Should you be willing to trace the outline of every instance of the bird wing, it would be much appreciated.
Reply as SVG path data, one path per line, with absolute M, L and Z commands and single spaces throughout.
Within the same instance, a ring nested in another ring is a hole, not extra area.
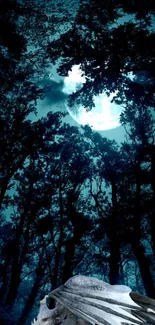
M 145 308 L 142 304 L 139 304 L 139 295 L 134 294 L 132 298 L 132 292 L 130 288 L 126 286 L 116 285 L 113 286 L 103 281 L 97 279 L 84 276 L 75 276 L 67 281 L 66 283 L 53 291 L 48 295 L 52 297 L 72 313 L 82 319 L 86 322 L 95 325 L 123 325 L 134 324 L 132 325 L 141 324 L 155 324 L 155 301 L 151 299 L 153 307 L 149 308 L 151 310 L 147 310 L 146 305 L 149 298 L 145 297 Z

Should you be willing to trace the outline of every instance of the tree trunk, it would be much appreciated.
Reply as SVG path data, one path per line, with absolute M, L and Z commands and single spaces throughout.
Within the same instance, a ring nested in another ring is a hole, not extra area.
M 1 208 L 4 198 L 8 185 L 11 177 L 11 175 L 7 175 L 3 180 L 2 185 L 1 183 L 0 198 L 0 208 Z
M 154 252 L 155 250 L 155 148 L 153 147 L 152 149 L 153 153 L 152 151 L 151 164 L 151 185 L 153 193 L 152 202 L 152 208 L 151 225 L 151 230 L 152 244 Z
M 151 156 L 151 185 L 153 193 L 154 201 L 155 203 L 155 149 L 153 146 Z
M 71 276 L 72 278 L 72 262 L 75 252 L 75 238 L 71 238 L 68 242 L 66 246 L 65 255 L 65 261 L 63 269 L 62 278 L 62 283 L 65 283 Z
M 116 184 L 115 180 L 111 182 L 112 186 L 112 215 L 110 221 L 110 226 L 109 224 L 110 230 L 109 234 L 110 244 L 110 252 L 109 267 L 110 269 L 109 274 L 109 278 L 110 282 L 112 285 L 118 283 L 119 283 L 119 273 L 120 253 L 120 247 L 119 240 L 118 227 L 117 208 L 117 191 Z
M 10 285 L 6 300 L 6 304 L 10 305 L 10 307 L 12 307 L 15 301 L 17 294 L 21 279 L 20 280 L 21 270 L 21 266 L 20 264 L 16 264 L 15 259 L 13 262 L 10 284 Z
M 59 174 L 59 198 L 60 216 L 60 232 L 59 239 L 57 247 L 56 255 L 55 260 L 55 265 L 53 277 L 52 283 L 52 287 L 53 289 L 57 287 L 58 274 L 59 270 L 60 261 L 61 253 L 63 238 L 63 208 L 62 191 L 61 177 Z
M 21 280 L 20 279 L 22 266 L 20 258 L 20 251 L 21 249 L 20 244 L 20 240 L 23 230 L 24 220 L 24 216 L 21 216 L 20 221 L 17 232 L 16 233 L 16 241 L 14 247 L 14 252 L 13 257 L 11 274 L 10 281 L 10 285 L 6 299 L 6 304 L 12 305 L 13 306 L 18 290 L 19 285 Z
M 136 240 L 134 240 L 133 245 L 133 249 L 136 259 L 137 259 L 141 275 L 145 291 L 146 291 L 147 296 L 148 296 L 151 298 L 155 299 L 155 287 L 153 279 L 153 275 L 151 274 L 150 267 L 151 266 L 149 261 L 147 257 L 145 255 L 145 250 L 143 246 L 139 243 L 136 242 Z
M 27 244 L 28 244 L 25 240 L 25 243 L 23 247 L 22 248 L 20 240 L 23 233 L 23 229 L 25 220 L 26 211 L 25 210 L 22 216 L 21 214 L 20 220 L 17 231 L 16 232 L 16 241 L 14 247 L 14 252 L 13 257 L 11 274 L 10 281 L 10 285 L 6 299 L 6 304 L 8 304 L 12 307 L 14 303 L 17 295 L 18 290 L 21 280 L 21 274 L 23 263 L 24 258 L 27 250 Z M 28 225 L 27 223 L 27 227 L 26 231 L 28 235 L 29 231 L 30 219 Z
M 140 165 L 138 165 L 136 169 L 136 174 L 135 172 L 136 178 L 136 188 L 135 209 L 134 224 L 132 243 L 133 251 L 138 262 L 139 267 L 145 290 L 147 295 L 152 298 L 155 298 L 155 287 L 153 281 L 153 277 L 150 270 L 150 263 L 148 259 L 145 255 L 145 250 L 142 244 L 141 243 L 142 236 L 141 231 L 141 193 L 140 172 Z
M 2 284 L 0 290 L 0 297 L 1 301 L 3 299 L 5 299 L 6 291 L 7 293 L 8 283 L 8 269 L 10 260 L 8 259 L 7 259 L 4 264 L 3 268 L 2 269 L 2 276 L 1 274 Z
M 26 321 L 29 314 L 30 313 L 33 306 L 38 292 L 40 287 L 40 283 L 43 275 L 44 274 L 44 270 L 41 266 L 41 264 L 40 263 L 36 271 L 36 278 L 34 283 L 30 294 L 24 308 L 20 317 L 18 321 L 18 324 L 21 325 L 25 324 Z

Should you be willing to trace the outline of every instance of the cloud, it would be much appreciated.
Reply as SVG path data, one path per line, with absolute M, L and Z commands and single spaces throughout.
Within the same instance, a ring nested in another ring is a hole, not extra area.
M 52 106 L 55 105 L 59 104 L 67 100 L 68 96 L 67 94 L 66 94 L 62 91 L 64 86 L 64 81 L 62 80 L 58 82 L 52 79 L 44 79 L 38 83 L 40 84 L 38 85 L 45 86 L 49 86 L 49 88 L 45 94 L 45 96 L 43 100 L 44 105 Z

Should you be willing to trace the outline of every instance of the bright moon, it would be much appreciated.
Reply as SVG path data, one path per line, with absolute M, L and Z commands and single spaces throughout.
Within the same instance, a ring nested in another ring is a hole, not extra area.
M 71 109 L 68 106 L 66 107 L 71 117 L 78 123 L 82 125 L 88 124 L 92 129 L 97 130 L 107 130 L 115 128 L 119 126 L 120 124 L 119 120 L 120 114 L 122 110 L 120 106 L 110 102 L 116 93 L 112 93 L 108 98 L 103 92 L 97 96 L 93 96 L 95 107 L 93 107 L 91 111 L 87 112 L 85 108 L 81 106 L 75 107 Z M 82 84 L 86 82 L 86 78 L 83 74 L 82 70 L 80 69 L 80 65 L 74 65 L 71 71 L 69 71 L 68 76 L 64 78 L 64 83 L 63 92 L 67 94 L 71 94 L 81 88 L 82 88 Z

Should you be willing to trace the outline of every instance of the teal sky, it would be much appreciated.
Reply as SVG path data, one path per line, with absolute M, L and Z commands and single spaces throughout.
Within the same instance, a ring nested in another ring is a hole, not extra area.
M 64 82 L 64 78 L 58 75 L 56 71 L 56 66 L 53 68 L 49 69 L 50 80 L 49 79 L 40 81 L 38 82 L 42 85 L 44 85 L 50 81 L 51 88 L 51 91 L 47 92 L 45 97 L 44 100 L 38 100 L 37 103 L 37 116 L 33 115 L 35 114 L 30 114 L 29 117 L 30 118 L 34 121 L 39 119 L 44 116 L 46 116 L 48 112 L 52 112 L 61 111 L 66 112 L 67 110 L 66 109 L 67 95 L 63 93 L 62 88 L 63 90 Z M 102 131 L 98 131 L 102 136 L 112 140 L 114 139 L 119 143 L 123 142 L 125 139 L 125 132 L 124 127 L 120 126 L 118 127 L 110 130 Z M 68 114 L 64 120 L 66 122 L 74 126 L 80 127 L 80 125 L 75 121 L 74 121 L 72 117 Z
M 37 115 L 36 117 L 33 113 L 29 116 L 32 120 L 36 120 L 42 117 L 47 115 L 48 112 L 65 111 L 66 113 L 66 109 L 65 105 L 67 100 L 67 96 L 62 92 L 62 90 L 64 83 L 64 78 L 58 75 L 56 70 L 58 65 L 56 65 L 56 66 L 49 68 L 48 75 L 49 73 L 51 87 L 51 91 L 47 93 L 45 98 L 41 101 L 42 100 L 38 100 L 37 105 Z M 112 140 L 114 139 L 119 143 L 123 142 L 125 139 L 125 132 L 124 127 L 120 126 L 113 129 L 102 131 L 98 131 L 102 136 Z M 78 1 L 76 1 L 76 7 L 75 5 L 75 1 L 73 0 L 67 0 L 67 7 L 71 9 L 73 17 L 75 16 L 76 11 L 78 8 Z M 65 122 L 78 127 L 80 126 L 77 122 L 73 120 L 73 118 L 69 116 L 69 114 L 65 117 Z M 115 23 L 123 24 L 126 20 L 127 21 L 134 19 L 134 15 L 125 15 L 123 18 L 119 19 L 120 20 Z M 66 26 L 61 25 L 61 30 L 59 30 L 60 35 L 61 34 L 65 31 L 66 31 Z M 42 85 L 49 82 L 49 79 L 45 80 L 39 81 Z M 68 24 L 67 29 L 71 28 Z M 75 8 L 74 12 L 72 11 L 73 7 Z M 65 7 L 66 5 L 66 0 L 65 2 Z M 73 5 L 74 2 L 74 7 Z M 57 34 L 56 37 L 58 36 Z
M 33 113 L 29 116 L 32 120 L 36 120 L 42 117 L 47 115 L 47 112 L 66 111 L 67 94 L 66 96 L 62 90 L 64 83 L 64 78 L 58 75 L 56 70 L 58 65 L 53 67 L 49 67 L 48 73 L 49 75 L 51 87 L 51 91 L 48 92 L 43 100 L 38 100 L 37 105 L 37 111 L 38 113 L 36 117 Z M 124 127 L 120 126 L 113 129 L 102 131 L 98 131 L 102 136 L 112 140 L 115 139 L 119 144 L 125 140 L 125 132 Z M 64 8 L 66 8 L 66 4 L 70 12 L 73 20 L 75 16 L 79 6 L 79 1 L 75 0 L 63 0 Z M 112 25 L 114 26 L 119 24 L 123 24 L 128 21 L 134 21 L 134 15 L 127 15 L 127 14 L 120 18 Z M 59 37 L 59 35 L 67 31 L 71 27 L 70 24 L 62 24 L 59 29 L 57 34 L 52 37 Z M 79 124 L 71 118 L 68 114 L 64 121 L 70 124 L 79 127 Z M 39 81 L 42 85 L 49 83 L 49 79 L 45 80 Z

